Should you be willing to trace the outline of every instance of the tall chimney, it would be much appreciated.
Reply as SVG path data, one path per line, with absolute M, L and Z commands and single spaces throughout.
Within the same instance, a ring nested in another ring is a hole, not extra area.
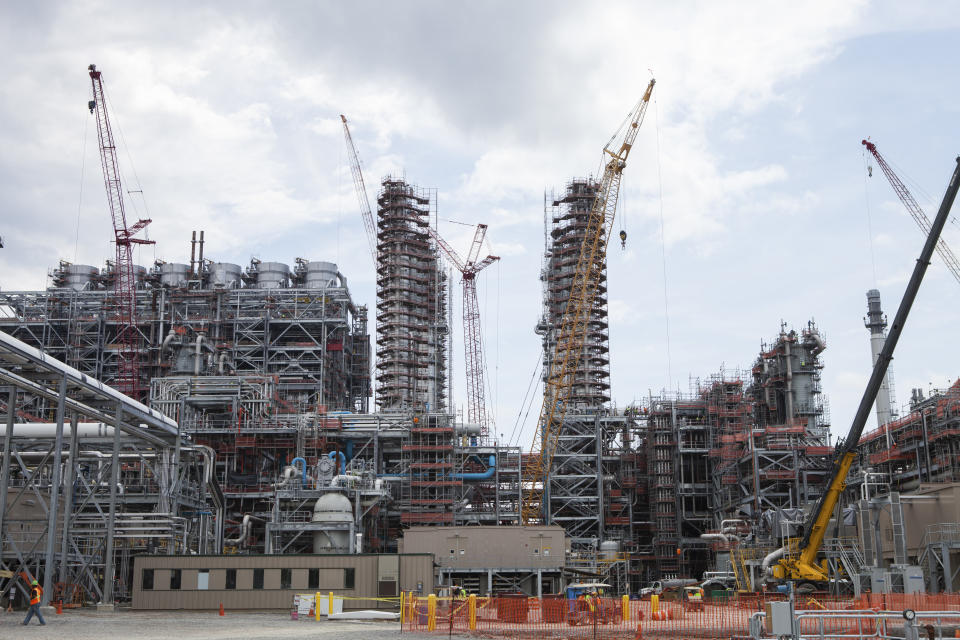
M 881 308 L 880 294 L 878 290 L 872 289 L 867 292 L 868 314 L 864 321 L 865 326 L 870 330 L 870 336 L 872 360 L 872 364 L 875 364 L 886 340 L 887 319 Z M 890 378 L 890 370 L 888 366 L 888 371 L 884 378 L 877 395 L 876 404 L 876 411 L 878 426 L 881 427 L 891 421 L 892 415 L 892 395 L 889 382 Z M 892 443 L 888 432 L 887 437 L 888 448 Z

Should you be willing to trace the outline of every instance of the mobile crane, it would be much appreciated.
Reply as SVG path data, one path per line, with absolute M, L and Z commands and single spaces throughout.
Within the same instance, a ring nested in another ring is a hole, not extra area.
M 798 546 L 799 553 L 786 556 L 784 547 L 776 565 L 772 566 L 773 578 L 798 582 L 825 582 L 829 580 L 824 561 L 818 563 L 817 558 L 832 514 L 846 485 L 848 474 L 855 459 L 857 446 L 905 323 L 937 244 L 960 186 L 960 155 L 936 217 L 931 226 L 927 238 L 907 286 L 886 340 L 874 366 L 872 373 L 846 438 L 838 442 L 833 457 L 830 476 L 827 487 L 807 521 L 804 534 Z

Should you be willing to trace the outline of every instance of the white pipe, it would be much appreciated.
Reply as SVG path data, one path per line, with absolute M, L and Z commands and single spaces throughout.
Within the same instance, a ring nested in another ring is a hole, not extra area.
M 177 336 L 173 328 L 171 328 L 168 334 L 164 339 L 161 348 L 161 355 L 168 349 L 170 342 Z
M 13 432 L 13 438 L 50 438 L 56 436 L 57 423 L 33 423 L 14 423 Z M 80 422 L 78 426 L 78 437 L 83 439 L 88 438 L 112 438 L 114 434 L 114 428 L 101 422 Z M 65 421 L 63 427 L 63 438 L 72 437 L 71 423 Z M 0 424 L 0 437 L 6 436 L 6 424 Z
M 337 487 L 348 486 L 348 484 L 354 485 L 361 480 L 361 476 L 351 475 L 338 475 L 333 477 L 331 481 L 331 487 Z M 349 483 L 345 482 L 349 480 Z
M 716 540 L 721 541 L 725 543 L 729 542 L 727 535 L 720 533 L 702 533 L 699 537 L 705 540 Z
M 764 557 L 762 564 L 763 575 L 768 576 L 771 572 L 771 564 L 785 555 L 787 548 L 783 546 Z
M 252 526 L 252 516 L 246 513 L 243 517 L 241 525 L 241 531 L 239 537 L 235 538 L 225 538 L 223 542 L 226 544 L 238 544 L 242 547 L 246 547 L 246 540 L 248 539 L 250 530 Z
M 201 351 L 202 349 L 203 335 L 198 333 L 196 341 L 195 357 L 194 376 L 199 376 L 200 369 Z

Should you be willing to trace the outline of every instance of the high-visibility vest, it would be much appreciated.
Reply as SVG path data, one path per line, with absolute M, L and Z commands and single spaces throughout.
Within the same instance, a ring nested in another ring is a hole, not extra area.
M 30 604 L 33 605 L 40 603 L 43 592 L 42 588 L 38 586 L 34 586 L 31 591 L 31 597 Z

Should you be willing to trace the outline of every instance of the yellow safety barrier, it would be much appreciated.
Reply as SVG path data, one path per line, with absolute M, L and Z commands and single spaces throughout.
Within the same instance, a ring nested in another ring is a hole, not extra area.
M 427 631 L 434 631 L 436 627 L 436 611 L 437 597 L 433 594 L 428 595 L 428 607 L 427 612 L 428 616 L 427 623 Z
M 400 600 L 400 613 L 401 629 L 403 624 L 406 620 L 405 616 L 404 599 L 405 593 L 401 591 Z
M 651 613 L 658 613 L 660 609 L 659 595 L 653 594 L 650 599 L 651 607 Z
M 328 615 L 332 615 L 334 612 L 334 597 L 333 592 L 328 592 Z
M 320 608 L 321 597 L 321 593 L 319 591 L 315 593 L 314 607 L 315 617 L 315 621 L 320 621 L 321 617 Z
M 625 594 L 621 598 L 621 602 L 622 619 L 625 623 L 630 620 L 630 609 L 629 596 Z
M 477 595 L 471 594 L 468 598 L 468 602 L 469 628 L 471 631 L 476 630 L 477 606 Z

